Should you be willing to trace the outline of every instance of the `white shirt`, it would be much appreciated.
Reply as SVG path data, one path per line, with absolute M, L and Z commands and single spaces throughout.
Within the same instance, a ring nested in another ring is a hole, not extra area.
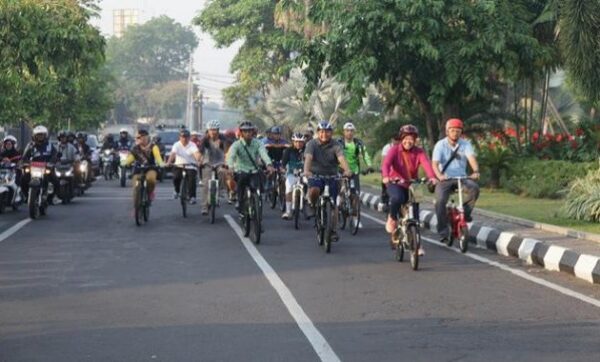
M 197 164 L 197 161 L 194 155 L 198 150 L 197 146 L 192 142 L 188 142 L 187 146 L 183 146 L 183 144 L 178 140 L 172 147 L 171 154 L 175 154 L 176 158 L 175 159 L 175 165 L 192 164 Z

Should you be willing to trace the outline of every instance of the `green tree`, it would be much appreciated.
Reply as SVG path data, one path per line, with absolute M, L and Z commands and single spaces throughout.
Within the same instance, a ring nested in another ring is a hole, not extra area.
M 101 120 L 108 102 L 106 93 L 100 93 L 106 80 L 91 76 L 100 69 L 104 61 L 104 40 L 96 29 L 87 23 L 91 13 L 76 2 L 68 0 L 39 1 L 29 0 L 8 0 L 0 2 L 0 91 L 3 95 L 0 99 L 0 123 L 13 124 L 19 120 L 44 123 L 55 129 L 63 121 L 68 118 L 77 119 L 83 116 L 84 105 L 96 102 L 101 107 L 93 108 L 95 121 Z M 86 91 L 90 82 L 94 82 L 95 93 Z

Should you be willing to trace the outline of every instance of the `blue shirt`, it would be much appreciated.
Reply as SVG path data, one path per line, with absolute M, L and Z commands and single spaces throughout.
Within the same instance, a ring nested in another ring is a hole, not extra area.
M 459 148 L 457 155 L 450 163 L 446 169 L 445 175 L 449 177 L 462 177 L 467 176 L 466 170 L 468 161 L 466 157 L 475 155 L 474 149 L 468 140 L 460 138 L 457 145 Z M 436 143 L 433 151 L 432 160 L 439 162 L 439 171 L 441 172 L 444 166 L 451 156 L 455 149 L 451 147 L 447 137 Z

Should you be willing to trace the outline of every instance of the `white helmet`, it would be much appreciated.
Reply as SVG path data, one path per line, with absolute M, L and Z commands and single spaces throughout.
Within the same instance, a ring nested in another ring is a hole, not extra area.
M 128 130 L 125 128 L 121 128 L 119 132 L 120 133 L 128 133 Z
M 354 123 L 348 122 L 344 124 L 343 129 L 346 130 L 354 130 L 356 129 L 354 125 L 352 124 Z
M 194 130 L 195 131 L 191 131 L 190 135 L 193 136 L 199 136 L 200 134 L 199 132 Z
M 41 126 L 36 126 L 33 130 L 33 134 L 34 136 L 40 134 L 46 134 L 44 135 L 48 136 L 48 129 L 44 126 L 43 126 L 39 125 Z
M 8 141 L 12 141 L 14 147 L 18 146 L 17 145 L 17 141 L 16 137 L 12 136 L 13 135 L 9 135 L 4 138 L 3 143 L 6 143 Z
M 217 120 L 210 120 L 207 125 L 207 129 L 220 129 L 220 122 Z

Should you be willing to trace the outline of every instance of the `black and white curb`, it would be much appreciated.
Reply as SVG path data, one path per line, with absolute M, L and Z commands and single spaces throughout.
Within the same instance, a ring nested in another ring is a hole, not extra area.
M 476 223 L 470 223 L 469 228 L 469 241 L 483 248 L 493 250 L 499 254 L 518 258 L 529 264 L 535 264 L 543 267 L 547 270 L 565 272 L 594 284 L 600 284 L 600 258 L 592 255 L 580 254 L 564 247 L 546 244 L 542 241 L 530 238 L 524 238 L 510 232 L 503 231 Z M 361 200 L 364 205 L 378 211 L 383 211 L 379 196 L 361 191 Z M 432 231 L 437 231 L 437 219 L 434 213 L 428 210 L 420 210 L 420 219 L 426 228 Z

